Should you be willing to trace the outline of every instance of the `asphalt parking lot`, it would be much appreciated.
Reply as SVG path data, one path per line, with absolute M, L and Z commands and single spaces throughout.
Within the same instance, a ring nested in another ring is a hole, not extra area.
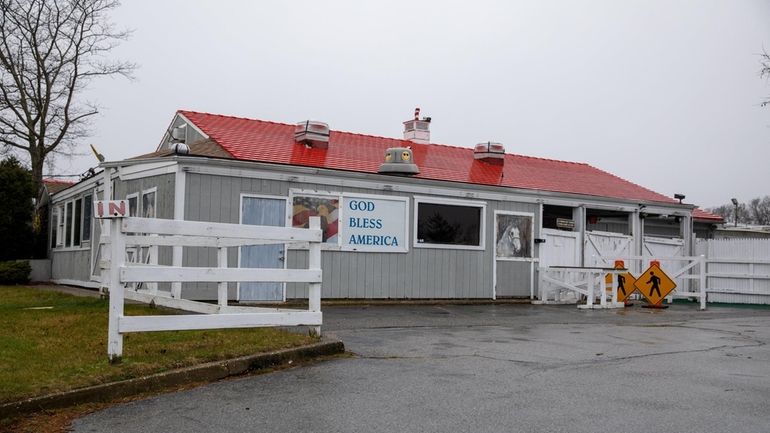
M 331 307 L 324 310 L 324 332 L 342 339 L 355 356 L 266 374 L 223 381 L 189 391 L 172 393 L 110 408 L 75 421 L 74 432 L 571 432 L 770 432 L 770 308 L 713 307 L 699 312 L 694 304 L 677 304 L 666 310 L 641 309 L 637 306 L 621 310 L 578 310 L 573 306 L 486 305 Z

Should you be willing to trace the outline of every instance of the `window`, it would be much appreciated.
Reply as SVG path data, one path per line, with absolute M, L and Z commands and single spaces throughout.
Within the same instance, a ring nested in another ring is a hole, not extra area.
M 82 203 L 82 199 L 77 199 L 74 203 L 74 216 L 72 222 L 72 230 L 73 234 L 72 239 L 72 246 L 80 246 L 81 234 Z
M 502 211 L 495 211 L 495 243 L 496 259 L 501 260 L 525 260 L 533 258 L 534 213 Z
M 292 200 L 292 227 L 299 228 L 305 228 L 309 227 L 309 218 L 312 216 L 319 216 L 321 220 L 321 228 L 323 232 L 323 241 L 324 243 L 337 245 L 339 240 L 338 232 L 339 226 L 339 197 L 334 197 L 299 195 L 295 195 Z
M 64 245 L 64 206 L 62 205 L 57 207 L 57 216 L 56 223 L 58 228 L 57 231 L 56 241 L 56 245 L 60 247 Z
M 145 218 L 155 218 L 156 214 L 156 188 L 151 188 L 153 189 L 142 191 L 142 207 L 141 216 Z
M 52 211 L 50 226 L 51 224 L 50 245 L 51 248 L 55 248 L 58 243 L 58 237 L 59 233 L 58 227 L 59 223 L 58 218 L 59 220 L 59 211 L 60 213 L 59 207 L 54 207 Z
M 91 237 L 91 226 L 93 215 L 92 216 L 93 196 L 91 195 L 87 195 L 84 197 L 83 208 L 82 241 L 90 241 Z
M 484 249 L 484 229 L 485 203 L 447 200 L 431 201 L 424 199 L 415 198 L 417 211 L 415 216 L 416 233 L 415 246 L 422 247 L 472 249 Z
M 65 222 L 64 226 L 65 240 L 64 246 L 67 247 L 72 245 L 72 229 L 71 231 L 72 224 L 73 206 L 73 202 L 71 201 L 66 204 L 65 209 Z
M 129 209 L 129 215 L 130 217 L 134 217 L 138 216 L 138 193 L 134 193 L 126 196 L 126 200 L 128 201 Z

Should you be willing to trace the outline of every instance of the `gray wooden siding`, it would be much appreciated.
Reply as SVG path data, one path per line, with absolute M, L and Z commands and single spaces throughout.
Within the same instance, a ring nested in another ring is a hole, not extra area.
M 409 253 L 378 253 L 323 251 L 322 266 L 324 273 L 322 293 L 323 298 L 492 298 L 492 265 L 494 246 L 494 210 L 530 212 L 535 216 L 535 237 L 539 236 L 538 204 L 487 201 L 485 251 L 445 249 L 413 248 L 411 239 L 414 232 L 414 201 L 409 201 Z M 187 173 L 186 178 L 185 220 L 239 223 L 240 209 L 240 195 L 244 193 L 288 198 L 290 189 L 296 189 L 340 192 L 324 185 Z M 503 276 L 505 283 L 505 296 L 529 296 L 529 263 L 515 262 L 499 262 L 498 277 Z M 215 266 L 217 253 L 211 248 L 185 248 L 184 266 Z M 183 288 L 183 297 L 201 299 L 216 299 L 215 285 L 195 284 Z M 294 268 L 307 266 L 307 252 L 289 249 L 286 266 Z M 409 194 L 359 188 L 345 188 L 342 192 L 413 197 Z M 287 298 L 303 298 L 307 296 L 306 284 L 288 284 Z M 229 265 L 234 266 L 237 262 L 237 249 L 231 249 L 228 254 Z M 463 198 L 469 189 L 458 188 L 457 198 Z M 233 286 L 229 297 L 235 298 Z
M 125 199 L 128 194 L 139 193 L 139 200 L 141 204 L 141 195 L 142 191 L 156 187 L 156 217 L 164 219 L 173 219 L 174 213 L 174 192 L 175 176 L 171 173 L 126 181 L 116 181 L 113 194 L 115 199 Z
M 90 267 L 91 249 L 84 249 L 64 251 L 54 249 L 51 254 L 51 261 L 52 265 L 51 276 L 53 280 L 65 279 L 86 282 L 90 281 Z
M 67 279 L 75 281 L 90 282 L 91 262 L 91 257 L 92 249 L 97 247 L 100 234 L 100 232 L 97 220 L 92 219 L 91 224 L 93 228 L 90 241 L 83 241 L 80 248 L 72 249 L 50 248 L 50 238 L 48 254 L 51 260 L 51 280 Z M 48 233 L 51 234 L 51 225 L 56 224 L 52 217 L 53 208 L 62 203 L 94 194 L 94 189 L 89 189 L 65 200 L 52 202 L 49 208 L 49 222 Z

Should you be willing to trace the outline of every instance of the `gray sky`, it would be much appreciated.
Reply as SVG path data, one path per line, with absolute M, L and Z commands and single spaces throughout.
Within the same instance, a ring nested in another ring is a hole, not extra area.
M 112 15 L 116 25 L 135 29 L 133 37 L 114 51 L 114 56 L 140 64 L 135 81 L 108 79 L 92 84 L 87 97 L 105 107 L 94 125 L 95 135 L 83 145 L 92 142 L 111 161 L 153 151 L 177 108 L 291 123 L 310 118 L 328 122 L 332 129 L 400 138 L 404 122 L 418 105 L 424 115 L 432 117 L 432 142 L 470 147 L 483 140 L 501 141 L 511 153 L 588 163 L 667 195 L 686 193 L 687 201 L 705 207 L 770 194 L 770 108 L 759 108 L 762 98 L 770 95 L 770 85 L 759 77 L 759 55 L 764 46 L 770 51 L 770 1 L 484 1 L 378 1 L 170 1 L 128 0 Z M 96 163 L 91 153 L 57 161 L 57 173 L 79 173 Z

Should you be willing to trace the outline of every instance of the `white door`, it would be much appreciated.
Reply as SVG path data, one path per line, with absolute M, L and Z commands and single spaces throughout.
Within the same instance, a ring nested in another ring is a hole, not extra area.
M 285 226 L 286 200 L 281 198 L 272 198 L 243 196 L 241 203 L 241 224 L 272 226 Z M 268 245 L 245 246 L 240 248 L 240 268 L 285 268 L 285 261 L 286 247 L 282 244 Z M 285 287 L 283 283 L 277 282 L 240 282 L 239 287 L 239 301 L 285 301 Z
M 543 228 L 540 233 L 547 242 L 540 244 L 539 257 L 539 262 L 541 267 L 556 266 L 580 266 L 580 252 L 578 240 L 580 233 L 576 232 L 548 229 Z
M 610 268 L 614 267 L 614 260 L 621 259 L 632 255 L 633 236 L 624 235 L 617 233 L 592 231 L 585 234 L 584 249 L 584 267 L 606 267 Z

